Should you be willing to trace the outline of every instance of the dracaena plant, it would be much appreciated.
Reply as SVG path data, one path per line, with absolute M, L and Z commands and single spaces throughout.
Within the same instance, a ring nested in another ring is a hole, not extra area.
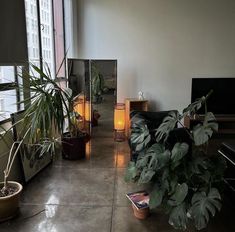
M 4 131 L 5 136 L 10 132 L 14 126 L 18 126 L 20 128 L 17 140 L 13 144 L 10 150 L 9 156 L 6 168 L 4 172 L 4 187 L 0 190 L 3 194 L 7 194 L 7 183 L 8 177 L 12 168 L 12 164 L 14 161 L 19 149 L 24 149 L 28 146 L 34 147 L 34 151 L 40 152 L 39 157 L 43 156 L 46 153 L 54 154 L 56 146 L 60 140 L 65 128 L 65 123 L 67 119 L 68 131 L 71 137 L 79 136 L 81 134 L 79 122 L 80 115 L 73 111 L 73 101 L 71 88 L 62 88 L 57 81 L 56 77 L 52 77 L 49 67 L 45 66 L 43 70 L 32 64 L 28 65 L 31 69 L 29 73 L 23 72 L 21 77 L 29 84 L 28 89 L 30 92 L 30 97 L 23 102 L 31 102 L 23 113 L 22 118 L 15 123 L 12 127 Z M 4 139 L 4 135 L 1 134 L 1 139 Z
M 156 143 L 150 143 L 150 135 L 147 127 L 143 119 L 134 119 L 132 126 L 133 132 L 130 138 L 133 150 L 139 153 L 137 160 L 130 162 L 126 171 L 125 180 L 136 182 L 140 184 L 147 183 L 151 183 L 153 188 L 150 194 L 150 208 L 154 208 L 162 205 L 169 217 L 169 222 L 175 229 L 186 229 L 189 222 L 193 222 L 195 226 L 198 230 L 205 228 L 209 221 L 210 216 L 214 216 L 216 212 L 221 209 L 221 197 L 219 185 L 221 183 L 225 166 L 224 160 L 217 156 L 212 156 L 207 154 L 207 149 L 208 141 L 211 137 L 214 131 L 218 131 L 218 125 L 212 112 L 207 112 L 206 101 L 212 92 L 206 96 L 201 98 L 187 107 L 180 113 L 176 111 L 170 112 L 168 116 L 164 118 L 162 123 L 156 130 L 155 137 Z M 173 131 L 179 122 L 186 132 L 192 144 L 176 142 L 170 149 L 167 145 L 167 140 L 171 131 Z M 204 121 L 195 126 L 191 131 L 183 126 L 181 122 L 184 117 L 191 115 L 197 112 L 203 106 L 205 106 L 205 114 Z

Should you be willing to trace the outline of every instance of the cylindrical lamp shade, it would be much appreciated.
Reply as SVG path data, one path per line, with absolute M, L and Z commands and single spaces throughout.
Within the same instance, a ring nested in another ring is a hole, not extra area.
M 82 99 L 78 99 L 78 100 L 74 105 L 74 111 L 78 113 L 81 117 L 84 117 L 85 113 L 84 105 L 84 101 Z
M 125 129 L 125 105 L 120 103 L 115 106 L 114 115 L 114 129 L 117 130 L 121 130 L 121 131 Z
M 115 140 L 118 141 L 124 141 L 125 139 L 125 104 L 119 103 L 115 105 L 114 114 L 114 122 L 115 136 Z
M 81 94 L 77 95 L 74 99 L 74 111 L 78 113 L 80 116 L 84 118 L 85 116 L 85 96 L 84 94 Z

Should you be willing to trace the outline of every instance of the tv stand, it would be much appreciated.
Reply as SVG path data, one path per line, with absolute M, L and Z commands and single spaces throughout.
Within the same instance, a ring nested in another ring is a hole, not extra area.
M 235 115 L 215 115 L 216 121 L 218 124 L 218 128 L 219 126 L 218 132 L 215 134 L 220 135 L 227 134 L 234 135 L 235 137 Z M 188 116 L 184 118 L 184 126 L 189 129 L 193 129 L 193 127 L 204 120 L 204 115 L 195 115 L 195 117 L 188 117 Z

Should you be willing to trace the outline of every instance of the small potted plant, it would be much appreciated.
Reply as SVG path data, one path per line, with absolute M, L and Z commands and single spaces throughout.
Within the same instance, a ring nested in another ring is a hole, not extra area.
M 22 139 L 22 141 L 13 143 L 9 153 L 9 155 L 6 167 L 4 171 L 4 181 L 0 183 L 0 222 L 3 221 L 7 220 L 15 216 L 17 212 L 19 206 L 19 202 L 20 194 L 21 193 L 23 188 L 21 184 L 15 181 L 8 181 L 8 178 L 12 168 L 12 165 L 14 161 L 18 151 L 23 141 Z M 16 149 L 16 145 L 18 145 L 17 147 Z
M 214 131 L 218 131 L 218 125 L 212 112 L 207 112 L 206 101 L 210 94 L 199 99 L 184 109 L 182 113 L 172 111 L 164 119 L 162 123 L 156 130 L 154 143 L 150 144 L 150 135 L 145 123 L 142 119 L 137 120 L 131 140 L 133 147 L 138 150 L 139 154 L 136 160 L 129 163 L 125 177 L 126 181 L 133 181 L 141 184 L 146 183 L 151 183 L 152 187 L 152 191 L 150 194 L 150 209 L 161 206 L 169 216 L 169 224 L 175 228 L 186 230 L 188 223 L 193 223 L 196 229 L 200 230 L 206 227 L 209 221 L 210 216 L 214 216 L 216 212 L 221 209 L 221 185 L 223 178 L 223 173 L 226 166 L 224 160 L 220 156 L 207 153 L 208 140 L 210 139 Z M 184 117 L 196 113 L 202 105 L 205 105 L 205 112 L 204 121 L 200 122 L 190 130 L 184 127 L 181 122 Z M 181 130 L 185 130 L 190 140 L 190 144 L 185 142 L 175 142 L 169 146 L 168 140 L 169 136 L 175 129 L 177 123 L 181 124 Z
M 68 132 L 63 133 L 62 138 L 62 155 L 64 159 L 75 160 L 85 158 L 86 152 L 85 148 L 85 144 L 88 138 L 88 134 L 84 132 L 82 132 L 83 124 L 83 120 L 80 115 L 76 112 L 72 111 L 70 114 L 70 127 Z

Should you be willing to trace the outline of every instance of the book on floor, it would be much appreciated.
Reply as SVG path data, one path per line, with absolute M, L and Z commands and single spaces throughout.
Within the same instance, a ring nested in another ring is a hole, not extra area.
M 133 204 L 137 209 L 143 209 L 149 207 L 149 194 L 144 190 L 142 191 L 140 191 L 129 193 L 126 194 L 127 197 Z

